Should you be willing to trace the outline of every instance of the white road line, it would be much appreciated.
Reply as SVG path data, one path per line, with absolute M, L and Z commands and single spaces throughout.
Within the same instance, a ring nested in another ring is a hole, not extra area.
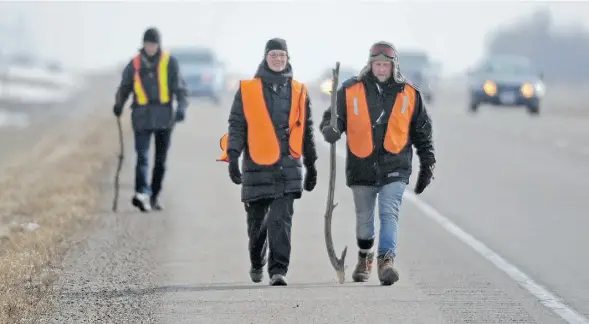
M 443 215 L 433 207 L 420 199 L 413 192 L 405 191 L 404 198 L 411 202 L 419 209 L 430 219 L 434 221 L 452 235 L 476 251 L 476 252 L 489 261 L 497 268 L 506 274 L 519 285 L 532 294 L 539 302 L 559 316 L 569 324 L 589 324 L 589 320 L 575 310 L 567 306 L 563 300 L 550 292 L 516 267 L 473 236 L 463 230 L 449 219 Z M 345 147 L 338 146 L 337 155 L 341 158 L 345 159 L 346 153 Z M 318 138 L 318 142 L 322 143 L 325 147 L 329 148 L 329 144 Z

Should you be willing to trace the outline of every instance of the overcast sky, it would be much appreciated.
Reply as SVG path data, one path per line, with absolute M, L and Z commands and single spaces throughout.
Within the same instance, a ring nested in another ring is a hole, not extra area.
M 0 3 L 0 19 L 6 21 L 21 15 L 26 19 L 30 36 L 40 55 L 52 58 L 60 58 L 66 66 L 78 68 L 107 66 L 129 59 L 140 45 L 143 32 L 148 26 L 156 26 L 161 30 L 164 47 L 196 44 L 213 46 L 231 69 L 251 75 L 262 57 L 265 40 L 274 37 L 281 37 L 287 40 L 296 77 L 302 80 L 313 78 L 324 69 L 333 66 L 335 61 L 358 68 L 364 64 L 370 44 L 379 40 L 386 40 L 394 43 L 399 49 L 414 48 L 427 50 L 433 58 L 442 62 L 444 74 L 462 70 L 479 58 L 483 50 L 485 34 L 500 24 L 513 22 L 519 16 L 530 14 L 537 8 L 550 8 L 557 24 L 584 24 L 588 28 L 589 6 L 589 2 L 573 1 L 569 2 L 477 1 L 354 1 L 350 0 L 330 1 L 245 1 L 141 2 L 137 1 L 117 2 L 54 2 Z

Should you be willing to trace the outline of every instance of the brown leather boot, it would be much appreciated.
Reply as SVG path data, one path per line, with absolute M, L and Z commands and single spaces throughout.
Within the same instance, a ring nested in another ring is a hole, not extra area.
M 358 252 L 358 261 L 354 271 L 352 275 L 353 282 L 367 282 L 370 277 L 374 259 L 374 253 L 366 253 Z
M 381 285 L 391 285 L 399 280 L 399 275 L 393 264 L 394 263 L 394 259 L 390 253 L 388 253 L 380 258 L 379 256 L 377 261 L 378 267 L 378 275 Z

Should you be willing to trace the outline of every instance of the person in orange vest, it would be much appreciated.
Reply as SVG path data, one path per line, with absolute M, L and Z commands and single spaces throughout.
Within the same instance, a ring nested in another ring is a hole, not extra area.
M 257 283 L 262 281 L 268 246 L 269 250 L 268 272 L 271 285 L 287 285 L 286 275 L 289 267 L 291 248 L 291 229 L 294 210 L 294 200 L 301 198 L 303 189 L 311 192 L 316 185 L 317 177 L 315 162 L 317 158 L 310 107 L 311 103 L 306 86 L 294 79 L 286 42 L 278 37 L 267 41 L 264 60 L 260 64 L 254 78 L 250 80 L 242 80 L 235 96 L 228 121 L 228 133 L 221 138 L 222 156 L 216 160 L 229 162 L 228 170 L 231 182 L 242 186 L 241 199 L 245 205 L 249 240 L 248 248 L 251 263 L 250 274 L 251 280 Z M 239 164 L 239 159 L 242 152 L 242 174 Z M 307 172 L 303 180 L 303 165 Z
M 419 91 L 416 87 L 408 83 L 400 71 L 397 52 L 394 46 L 387 42 L 376 42 L 370 49 L 368 62 L 357 77 L 344 81 L 337 94 L 337 129 L 328 126 L 331 116 L 329 108 L 325 111 L 320 125 L 325 141 L 333 143 L 340 139 L 342 131 L 347 133 L 346 183 L 352 190 L 356 214 L 356 234 L 359 251 L 358 262 L 352 275 L 354 282 L 364 282 L 369 279 L 375 255 L 373 249 L 375 238 L 375 211 L 378 197 L 380 229 L 377 253 L 378 277 L 382 285 L 391 285 L 399 280 L 399 274 L 393 265 L 397 246 L 397 224 L 404 191 L 409 182 L 412 171 L 412 145 L 415 146 L 420 162 L 420 168 L 415 190 L 415 194 L 421 194 L 433 178 L 433 170 L 436 162 L 432 136 L 432 124 Z
M 122 79 L 115 96 L 114 115 L 120 118 L 124 105 L 131 93 L 134 94 L 132 105 L 131 120 L 134 132 L 135 148 L 137 156 L 135 171 L 135 194 L 132 199 L 132 204 L 144 213 L 152 210 L 162 210 L 163 206 L 158 198 L 161 191 L 166 168 L 166 161 L 172 133 L 175 123 L 183 121 L 188 104 L 185 84 L 181 76 L 178 63 L 175 57 L 161 48 L 160 32 L 155 28 L 150 28 L 145 31 L 143 39 L 143 47 L 135 57 L 128 63 L 123 72 Z M 148 181 L 149 165 L 149 152 L 152 135 L 155 140 L 155 159 L 150 186 Z M 172 104 L 174 95 L 177 102 L 176 110 Z

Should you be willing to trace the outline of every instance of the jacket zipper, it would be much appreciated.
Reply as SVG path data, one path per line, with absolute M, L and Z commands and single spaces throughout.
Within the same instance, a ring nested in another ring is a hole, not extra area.
M 377 111 L 380 111 L 379 116 L 372 127 L 373 127 L 373 138 L 376 140 L 373 140 L 373 149 L 375 150 L 374 161 L 374 165 L 376 172 L 376 185 L 380 187 L 382 175 L 380 174 L 381 172 L 378 161 L 380 154 L 380 143 L 377 144 L 377 140 L 380 141 L 380 138 L 376 138 L 376 134 L 378 123 L 377 123 L 383 111 L 382 109 L 383 105 L 384 97 L 377 85 Z

